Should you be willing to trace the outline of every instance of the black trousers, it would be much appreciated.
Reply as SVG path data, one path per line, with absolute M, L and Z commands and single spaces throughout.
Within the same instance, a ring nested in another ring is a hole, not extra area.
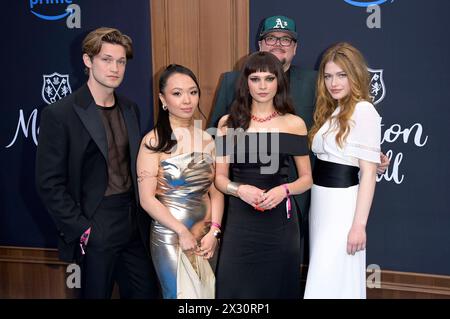
M 81 290 L 83 298 L 94 299 L 110 299 L 114 284 L 117 281 L 121 298 L 130 299 L 150 299 L 158 297 L 158 291 L 157 278 L 149 254 L 144 247 L 136 222 L 136 207 L 133 193 L 105 196 L 92 219 L 91 232 L 85 254 L 81 264 L 82 285 Z

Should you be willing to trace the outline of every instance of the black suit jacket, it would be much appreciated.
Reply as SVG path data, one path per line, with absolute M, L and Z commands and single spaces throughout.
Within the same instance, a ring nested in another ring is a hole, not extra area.
M 59 238 L 58 244 L 60 259 L 69 262 L 75 261 L 80 235 L 91 226 L 90 221 L 103 197 L 108 183 L 107 153 L 108 149 L 105 129 L 88 86 L 86 84 L 71 95 L 47 107 L 42 110 L 36 161 L 36 181 L 38 194 L 52 217 L 58 230 Z M 137 180 L 136 175 L 136 159 L 141 138 L 139 126 L 139 115 L 137 105 L 123 97 L 115 95 L 116 100 L 122 112 L 129 139 L 130 161 L 133 184 L 138 204 Z M 150 217 L 144 212 L 139 209 L 136 216 L 142 237 L 147 248 L 148 244 Z

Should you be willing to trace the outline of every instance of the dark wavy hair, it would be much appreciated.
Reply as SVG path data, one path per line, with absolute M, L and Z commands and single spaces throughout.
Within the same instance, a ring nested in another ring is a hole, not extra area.
M 248 76 L 253 73 L 258 72 L 269 72 L 275 75 L 277 79 L 277 92 L 273 99 L 273 103 L 276 111 L 282 115 L 289 113 L 296 114 L 290 97 L 288 81 L 281 64 L 277 57 L 268 52 L 256 52 L 248 56 L 241 70 L 237 83 L 235 99 L 230 109 L 229 116 L 224 126 L 231 128 L 240 128 L 247 130 L 250 124 L 251 118 L 251 111 L 252 97 L 250 94 L 248 84 Z
M 154 128 L 157 139 L 157 145 L 154 147 L 149 144 L 144 145 L 150 150 L 156 152 L 162 152 L 169 153 L 172 149 L 177 143 L 176 139 L 172 139 L 172 135 L 173 131 L 170 124 L 169 115 L 169 111 L 162 109 L 162 102 L 158 98 L 158 114 L 156 124 Z M 162 73 L 159 79 L 159 93 L 164 94 L 164 91 L 167 85 L 168 80 L 172 75 L 177 74 L 183 74 L 189 76 L 195 83 L 197 87 L 198 91 L 199 99 L 201 95 L 200 87 L 197 79 L 194 73 L 188 68 L 184 66 L 176 64 L 170 64 Z M 204 115 L 199 108 L 199 110 L 203 117 Z

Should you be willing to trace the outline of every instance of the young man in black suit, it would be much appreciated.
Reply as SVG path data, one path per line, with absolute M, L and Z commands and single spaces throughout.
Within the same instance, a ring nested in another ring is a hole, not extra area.
M 136 158 L 141 138 L 137 104 L 113 93 L 123 80 L 127 62 L 133 55 L 132 40 L 117 29 L 99 28 L 88 34 L 82 43 L 83 59 L 88 77 L 87 83 L 69 96 L 46 108 L 42 111 L 36 163 L 36 179 L 38 193 L 54 221 L 59 235 L 58 246 L 61 260 L 68 262 L 78 262 L 81 267 L 82 297 L 87 298 L 110 298 L 115 280 L 122 298 L 157 298 L 156 278 L 149 254 L 149 216 L 139 208 L 136 173 Z

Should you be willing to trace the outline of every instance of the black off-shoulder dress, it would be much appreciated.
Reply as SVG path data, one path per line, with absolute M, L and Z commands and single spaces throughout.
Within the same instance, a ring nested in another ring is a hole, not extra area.
M 287 299 L 300 298 L 300 250 L 299 215 L 292 200 L 292 211 L 288 219 L 285 199 L 273 209 L 260 212 L 237 197 L 230 196 L 226 213 L 226 220 L 218 263 L 216 276 L 217 288 L 217 298 L 238 298 L 249 299 L 272 298 L 283 298 Z M 230 180 L 240 183 L 249 184 L 267 190 L 287 182 L 289 169 L 289 156 L 308 156 L 307 137 L 288 133 L 254 133 L 245 133 L 238 138 L 232 136 L 216 138 L 218 155 L 228 154 L 232 162 L 230 166 Z

